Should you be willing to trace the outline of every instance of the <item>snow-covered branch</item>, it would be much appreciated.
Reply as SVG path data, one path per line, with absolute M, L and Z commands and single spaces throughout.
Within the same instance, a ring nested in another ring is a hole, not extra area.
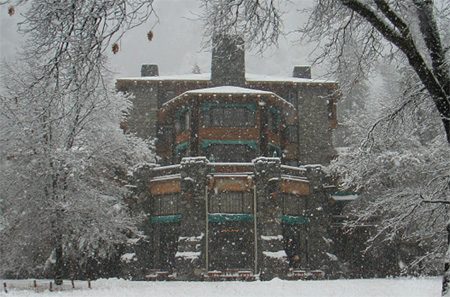
M 2 81 L 5 92 L 1 95 L 0 108 L 0 184 L 0 211 L 3 218 L 0 234 L 2 265 L 0 273 L 11 271 L 18 276 L 65 277 L 90 263 L 97 263 L 117 256 L 117 246 L 126 242 L 129 236 L 140 236 L 136 226 L 140 219 L 139 215 L 132 217 L 125 201 L 132 194 L 125 185 L 128 181 L 127 173 L 138 163 L 153 161 L 153 155 L 149 150 L 149 145 L 132 135 L 125 134 L 119 127 L 131 105 L 127 97 L 117 93 L 111 80 L 105 53 L 112 42 L 116 42 L 126 30 L 147 20 L 152 13 L 152 1 L 55 1 L 32 0 L 26 1 L 7 1 L 13 5 L 22 5 L 24 21 L 19 24 L 26 41 L 18 57 L 2 67 Z

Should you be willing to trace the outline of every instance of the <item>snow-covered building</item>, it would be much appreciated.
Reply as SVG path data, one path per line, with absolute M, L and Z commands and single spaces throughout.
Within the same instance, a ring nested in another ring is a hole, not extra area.
M 180 76 L 158 76 L 158 65 L 142 65 L 142 77 L 118 79 L 117 84 L 118 91 L 132 93 L 134 106 L 128 117 L 125 129 L 144 138 L 156 138 L 156 150 L 159 160 L 159 165 L 142 168 L 135 176 L 139 203 L 149 216 L 143 228 L 149 239 L 137 251 L 134 274 L 139 278 L 163 278 L 176 271 L 176 278 L 182 280 L 255 278 L 268 279 L 276 277 L 321 277 L 328 271 L 335 256 L 330 246 L 335 202 L 331 196 L 336 190 L 322 170 L 335 154 L 331 142 L 331 135 L 336 123 L 337 82 L 311 79 L 311 69 L 306 66 L 295 66 L 292 77 L 272 77 L 246 74 L 243 47 L 240 38 L 222 37 L 213 49 L 211 73 Z

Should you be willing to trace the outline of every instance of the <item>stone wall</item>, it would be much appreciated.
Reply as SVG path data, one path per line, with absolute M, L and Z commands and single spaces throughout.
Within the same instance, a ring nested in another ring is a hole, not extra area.
M 332 254 L 333 252 L 332 239 L 329 232 L 330 222 L 330 214 L 329 195 L 335 190 L 334 186 L 329 185 L 329 179 L 324 173 L 321 166 L 306 166 L 307 171 L 306 174 L 307 178 L 310 182 L 310 194 L 308 198 L 306 211 L 309 222 L 307 228 L 307 261 L 309 268 L 316 269 L 323 269 L 327 274 L 330 272 L 328 268 L 329 267 L 330 259 L 327 253 Z
M 194 158 L 183 158 L 181 165 L 181 183 L 182 201 L 180 201 L 181 216 L 180 225 L 180 234 L 178 244 L 178 250 L 176 256 L 176 267 L 179 280 L 202 280 L 202 274 L 206 272 L 205 255 L 205 243 L 206 215 L 205 200 L 207 165 L 207 161 L 206 157 L 198 157 Z
M 245 53 L 244 42 L 242 38 L 238 36 L 227 36 L 219 35 L 214 37 L 212 50 L 211 73 L 211 81 L 213 85 L 218 86 L 228 85 L 233 86 L 245 86 Z
M 207 265 L 206 220 L 206 195 L 208 180 L 212 171 L 205 157 L 191 157 L 182 159 L 180 170 L 181 180 L 181 194 L 179 202 L 180 218 L 177 231 L 178 236 L 175 260 L 175 268 L 177 272 L 177 280 L 202 280 L 209 269 Z M 278 277 L 282 278 L 286 277 L 288 270 L 288 260 L 284 249 L 282 201 L 280 197 L 281 163 L 279 158 L 271 158 L 261 157 L 253 160 L 253 173 L 248 173 L 251 178 L 256 194 L 257 261 L 256 273 L 260 273 L 260 279 L 269 280 Z M 320 166 L 306 166 L 306 177 L 309 182 L 310 189 L 304 214 L 308 221 L 307 225 L 301 225 L 305 232 L 302 256 L 304 268 L 318 269 L 325 268 L 329 260 L 327 253 L 332 253 L 329 243 L 329 224 L 328 181 Z M 144 223 L 143 230 L 148 237 L 148 241 L 143 241 L 139 247 L 138 260 L 141 266 L 141 271 L 136 266 L 132 269 L 139 280 L 149 270 L 163 267 L 159 264 L 160 258 L 160 236 L 165 230 L 163 225 L 152 224 L 149 217 Z M 151 178 L 155 177 L 155 170 L 148 168 L 143 168 L 135 176 L 135 182 L 142 208 L 149 216 L 153 212 L 149 186 Z M 254 238 L 248 240 L 248 246 L 246 250 L 254 256 Z M 254 220 L 251 227 L 247 224 L 245 228 L 254 228 Z M 254 236 L 253 230 L 247 236 Z M 253 269 L 255 262 L 249 268 Z
M 258 264 L 261 280 L 269 280 L 275 277 L 283 277 L 287 274 L 288 263 L 286 254 L 284 250 L 283 233 L 281 224 L 282 218 L 282 209 L 280 203 L 280 199 L 277 199 L 279 193 L 281 172 L 280 167 L 281 163 L 279 158 L 258 158 L 253 160 L 255 179 L 255 186 L 257 198 L 256 210 L 257 214 L 256 219 L 258 234 Z
M 331 155 L 335 155 L 331 142 L 331 131 L 329 127 L 328 108 L 328 100 L 332 99 L 331 95 L 332 91 L 319 84 L 312 84 L 310 85 L 300 85 L 298 91 L 298 116 L 299 138 L 299 165 L 312 164 L 320 164 L 324 165 L 329 164 Z
M 134 81 L 129 80 L 118 81 L 116 86 L 119 91 L 133 95 L 131 99 L 133 106 L 128 115 L 126 126 L 128 131 L 144 139 L 152 139 L 156 137 L 156 132 L 157 114 L 158 108 L 157 104 L 158 100 L 158 90 L 159 88 L 157 83 L 138 80 Z

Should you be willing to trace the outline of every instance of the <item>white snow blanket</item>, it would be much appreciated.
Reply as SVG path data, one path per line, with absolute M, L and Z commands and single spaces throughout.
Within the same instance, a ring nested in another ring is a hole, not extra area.
M 188 296 L 203 297 L 226 297 L 235 296 L 258 297 L 286 297 L 297 296 L 320 297 L 428 297 L 440 296 L 441 278 L 412 278 L 378 279 L 339 280 L 317 281 L 287 281 L 276 279 L 265 282 L 260 281 L 248 282 L 137 282 L 113 279 L 108 280 L 104 279 L 92 282 L 92 289 L 87 289 L 87 282 L 77 281 L 75 290 L 71 288 L 70 281 L 65 281 L 63 290 L 58 292 L 48 292 L 49 281 L 38 280 L 38 293 L 33 287 L 33 280 L 0 280 L 2 285 L 0 296 L 47 297 L 61 296 L 92 297 L 156 297 Z M 5 294 L 2 287 L 6 281 L 9 292 Z

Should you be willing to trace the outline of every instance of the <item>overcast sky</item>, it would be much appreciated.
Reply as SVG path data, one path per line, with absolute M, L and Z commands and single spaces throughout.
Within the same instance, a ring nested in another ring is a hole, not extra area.
M 128 32 L 119 43 L 120 50 L 116 55 L 110 54 L 110 62 L 117 73 L 116 77 L 140 76 L 140 65 L 154 63 L 159 65 L 160 75 L 181 74 L 190 73 L 195 64 L 199 66 L 202 72 L 210 72 L 210 52 L 202 49 L 202 38 L 203 31 L 201 22 L 195 20 L 197 14 L 201 13 L 199 0 L 155 0 L 155 8 L 159 18 L 159 23 L 154 16 L 145 24 Z M 295 43 L 301 37 L 297 34 L 290 34 L 285 38 L 280 39 L 279 47 L 267 50 L 262 57 L 248 52 L 246 56 L 246 67 L 248 73 L 273 75 L 290 76 L 294 65 L 309 65 L 308 56 L 313 49 L 312 45 L 305 46 Z M 17 23 L 24 8 L 18 7 L 14 16 L 10 17 L 7 12 L 8 6 L 2 6 L 0 13 L 0 59 L 11 59 L 16 51 L 20 46 L 20 36 L 17 32 Z M 289 7 L 282 7 L 288 12 L 285 16 L 285 31 L 289 32 L 294 30 L 306 20 L 306 17 L 296 10 L 309 6 L 312 0 L 294 0 Z M 154 37 L 152 41 L 148 41 L 146 34 L 153 27 Z M 313 77 L 317 77 L 322 71 L 317 68 L 313 68 Z

